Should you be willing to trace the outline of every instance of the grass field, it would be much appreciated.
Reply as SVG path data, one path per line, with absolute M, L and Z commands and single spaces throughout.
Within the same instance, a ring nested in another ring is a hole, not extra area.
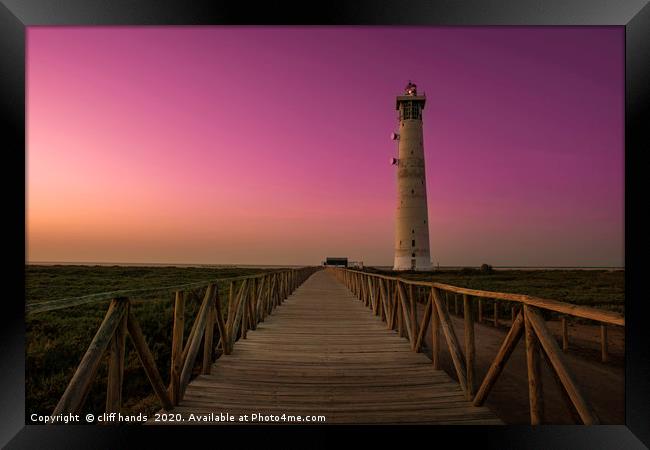
M 59 310 L 26 315 L 26 413 L 51 414 L 101 322 L 108 307 L 108 300 Z M 624 271 L 539 270 L 531 271 L 506 270 L 489 273 L 466 269 L 433 272 L 428 274 L 402 273 L 398 275 L 408 278 L 433 280 L 458 286 L 486 290 L 526 294 L 622 312 L 624 308 Z M 31 303 L 123 289 L 152 288 L 258 273 L 265 269 L 226 268 L 129 267 L 119 266 L 45 266 L 27 265 L 26 270 L 26 302 Z M 133 299 L 133 310 L 141 325 L 164 381 L 168 383 L 173 309 L 172 293 L 164 298 Z M 160 407 L 128 338 L 124 377 L 123 412 L 152 412 Z M 102 413 L 105 406 L 106 364 L 102 364 L 83 411 Z M 186 337 L 205 290 L 195 290 L 186 302 Z M 220 284 L 221 299 L 227 287 Z
M 106 300 L 64 309 L 26 315 L 26 417 L 32 413 L 51 414 L 105 315 L 110 301 Z M 31 303 L 124 289 L 151 288 L 259 273 L 265 270 L 233 268 L 223 269 L 198 268 L 94 266 L 44 266 L 26 265 L 26 302 Z M 162 297 L 132 299 L 132 309 L 140 323 L 164 381 L 168 383 L 171 351 L 171 336 L 173 317 L 173 294 Z M 125 361 L 123 401 L 124 412 L 152 412 L 160 407 L 129 339 L 128 338 Z M 84 411 L 96 413 L 103 412 L 105 405 L 106 378 L 107 364 L 103 363 L 87 399 Z M 186 301 L 185 337 L 188 335 L 205 290 L 196 289 Z M 219 286 L 222 298 L 227 288 L 223 282 Z

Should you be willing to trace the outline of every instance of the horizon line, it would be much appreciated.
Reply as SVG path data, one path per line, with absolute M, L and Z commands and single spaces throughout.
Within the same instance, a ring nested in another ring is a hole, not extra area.
M 25 261 L 26 265 L 52 264 L 65 265 L 136 265 L 145 266 L 149 265 L 162 266 L 261 266 L 313 266 L 313 264 L 267 264 L 245 263 L 190 263 L 176 262 L 172 263 L 164 262 L 133 262 L 93 261 Z M 626 266 L 606 265 L 595 265 L 591 266 L 585 265 L 578 265 L 574 266 L 570 265 L 492 265 L 493 268 L 583 268 L 596 269 L 600 268 L 605 269 L 624 269 Z M 436 267 L 452 268 L 475 267 L 480 267 L 482 264 L 474 265 L 439 265 Z M 363 267 L 391 267 L 393 264 L 364 264 Z

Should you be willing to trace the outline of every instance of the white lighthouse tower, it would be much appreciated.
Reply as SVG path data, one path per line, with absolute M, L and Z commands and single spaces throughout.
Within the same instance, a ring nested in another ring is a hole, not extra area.
M 399 133 L 392 133 L 392 139 L 398 141 L 398 158 L 393 158 L 392 163 L 397 166 L 397 179 L 398 193 L 396 219 L 394 270 L 409 270 L 424 271 L 433 269 L 430 257 L 426 187 L 425 164 L 423 146 L 422 113 L 425 103 L 425 96 L 417 93 L 416 85 L 409 81 L 404 94 L 396 97 L 396 108 L 399 112 Z

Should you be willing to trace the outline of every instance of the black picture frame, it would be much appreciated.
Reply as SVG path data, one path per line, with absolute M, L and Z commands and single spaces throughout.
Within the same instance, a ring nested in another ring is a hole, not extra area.
M 454 447 L 478 442 L 482 448 L 556 448 L 626 449 L 650 447 L 650 343 L 646 321 L 648 300 L 644 290 L 649 224 L 644 193 L 648 190 L 646 152 L 650 151 L 650 84 L 648 73 L 650 58 L 650 7 L 647 1 L 596 0 L 434 1 L 365 0 L 354 2 L 331 1 L 300 4 L 269 2 L 251 3 L 195 0 L 190 2 L 154 0 L 1 0 L 0 9 L 0 105 L 7 128 L 3 134 L 4 196 L 6 240 L 6 287 L 1 325 L 0 445 L 10 448 L 132 448 L 138 438 L 144 438 L 151 448 L 159 441 L 167 446 L 196 445 L 206 438 L 210 445 L 225 445 L 224 436 L 234 437 L 247 446 L 254 440 L 268 441 L 289 429 L 291 437 L 307 440 L 311 447 L 345 441 L 348 437 L 330 434 L 332 429 L 344 434 L 361 431 L 368 446 L 378 443 L 398 445 L 415 444 L 414 435 L 431 445 L 453 442 Z M 24 263 L 25 251 L 25 197 L 20 195 L 25 186 L 25 32 L 27 26 L 54 25 L 207 25 L 213 24 L 326 25 L 400 25 L 463 26 L 506 25 L 513 26 L 612 25 L 625 27 L 626 104 L 625 109 L 625 205 L 626 425 L 612 426 L 394 427 L 261 427 L 243 428 L 129 427 L 25 425 Z

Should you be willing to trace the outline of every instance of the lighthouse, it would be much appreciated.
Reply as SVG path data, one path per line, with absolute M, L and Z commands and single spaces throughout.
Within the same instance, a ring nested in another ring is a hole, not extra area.
M 391 139 L 398 141 L 398 157 L 391 160 L 392 164 L 397 166 L 397 199 L 395 245 L 394 270 L 408 270 L 425 271 L 433 269 L 430 257 L 425 165 L 423 145 L 422 114 L 425 104 L 425 95 L 418 95 L 416 85 L 409 81 L 404 93 L 396 97 L 396 108 L 399 112 L 399 128 L 397 133 L 393 133 Z

